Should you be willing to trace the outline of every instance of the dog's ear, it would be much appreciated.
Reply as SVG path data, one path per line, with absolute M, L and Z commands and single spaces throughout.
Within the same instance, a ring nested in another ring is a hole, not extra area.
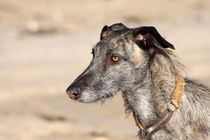
M 123 32 L 123 31 L 127 31 L 128 29 L 126 26 L 121 23 L 118 23 L 114 24 L 110 26 L 105 25 L 102 30 L 100 36 L 100 40 L 101 40 L 113 34 L 119 34 Z
M 108 36 L 108 32 L 109 28 L 107 25 L 105 25 L 102 30 L 100 34 L 100 40 L 102 40 L 102 39 L 107 37 Z
M 174 46 L 163 38 L 156 29 L 155 27 L 149 26 L 144 26 L 142 27 L 141 27 L 134 29 L 133 33 L 134 41 L 141 47 L 147 50 L 148 50 L 152 47 L 157 47 L 157 45 L 163 48 L 168 48 L 175 49 Z

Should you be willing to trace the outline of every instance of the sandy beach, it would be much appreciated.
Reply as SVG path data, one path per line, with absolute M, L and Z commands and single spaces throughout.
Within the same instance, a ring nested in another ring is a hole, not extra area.
M 201 81 L 205 84 L 210 86 L 210 41 L 209 37 L 210 27 L 210 1 L 190 0 L 180 1 L 164 0 L 160 1 L 150 0 L 146 1 L 140 0 L 133 0 L 129 1 L 123 0 L 47 0 L 0 0 L 0 108 L 0 140 L 129 140 L 137 140 L 137 133 L 138 129 L 135 125 L 132 116 L 126 116 L 124 112 L 124 104 L 121 95 L 118 95 L 112 99 L 107 100 L 105 104 L 83 104 L 75 102 L 69 99 L 65 92 L 70 83 L 86 68 L 92 58 L 91 49 L 99 40 L 100 33 L 103 26 L 121 22 L 130 27 L 136 27 L 146 25 L 150 25 L 155 26 L 162 35 L 170 42 L 175 45 L 176 53 L 186 67 L 185 75 Z

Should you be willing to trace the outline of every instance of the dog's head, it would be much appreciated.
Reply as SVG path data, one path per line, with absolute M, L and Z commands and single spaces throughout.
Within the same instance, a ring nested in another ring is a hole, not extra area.
M 155 53 L 156 48 L 169 48 L 174 49 L 173 45 L 171 44 L 162 37 L 154 27 L 150 27 L 128 28 L 122 24 L 118 23 L 111 26 L 104 26 L 101 32 L 100 40 L 92 50 L 93 57 L 91 63 L 83 73 L 68 87 L 66 91 L 70 98 L 78 101 L 87 103 L 97 101 L 101 99 L 111 97 L 117 94 L 118 92 L 129 91 L 130 88 L 134 88 L 138 86 L 143 82 L 146 76 L 146 71 L 148 70 L 149 62 L 151 58 Z

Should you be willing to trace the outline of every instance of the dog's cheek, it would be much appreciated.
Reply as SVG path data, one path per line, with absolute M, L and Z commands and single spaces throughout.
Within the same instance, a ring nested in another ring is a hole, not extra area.
M 103 84 L 102 80 L 98 80 L 100 81 L 95 82 L 93 86 L 93 91 L 99 91 L 103 85 Z
M 127 89 L 131 87 L 133 87 L 133 83 L 136 81 L 136 77 L 138 77 L 139 73 L 138 75 L 139 71 L 135 71 L 135 69 L 134 65 L 129 63 L 126 63 L 122 65 L 119 72 L 118 73 L 117 81 L 119 90 L 122 91 Z

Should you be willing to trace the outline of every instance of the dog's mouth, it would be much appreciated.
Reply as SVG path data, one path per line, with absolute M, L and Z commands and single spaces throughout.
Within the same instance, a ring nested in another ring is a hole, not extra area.
M 102 97 L 97 99 L 95 102 L 100 104 L 103 105 L 106 101 L 106 100 L 114 97 L 115 96 L 111 94 L 107 94 L 103 96 Z
M 91 97 L 91 94 L 87 92 L 83 92 L 79 98 L 75 100 L 80 102 L 83 103 L 95 103 L 93 102 L 98 103 L 104 103 L 106 100 L 107 99 L 113 98 L 115 94 L 109 93 L 103 94 L 105 95 L 99 96 L 97 97 L 97 94 L 95 94 L 96 96 L 92 95 Z
M 102 97 L 97 99 L 95 102 L 97 103 L 104 104 L 106 100 L 114 97 L 114 95 L 110 93 L 103 95 Z
M 107 95 L 102 96 L 102 99 L 112 98 L 114 95 L 110 94 L 105 94 Z

